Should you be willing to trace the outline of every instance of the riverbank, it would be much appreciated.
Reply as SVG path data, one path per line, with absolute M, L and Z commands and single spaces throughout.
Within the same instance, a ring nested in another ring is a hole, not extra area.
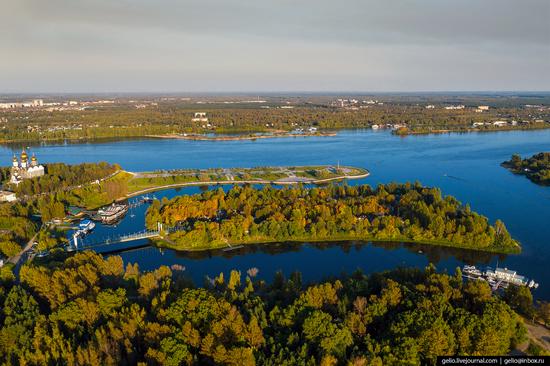
M 518 243 L 517 250 L 512 249 L 504 250 L 501 248 L 478 248 L 446 241 L 430 240 L 415 240 L 405 237 L 401 237 L 382 239 L 370 237 L 347 236 L 343 235 L 338 237 L 316 238 L 300 238 L 282 241 L 273 239 L 271 240 L 267 239 L 222 243 L 219 245 L 215 245 L 192 247 L 182 247 L 168 237 L 163 237 L 151 239 L 151 241 L 156 247 L 170 249 L 180 252 L 204 252 L 220 250 L 231 250 L 240 248 L 244 246 L 263 245 L 269 245 L 283 242 L 297 245 L 301 245 L 309 243 L 316 244 L 322 243 L 353 242 L 376 243 L 403 243 L 425 245 L 450 248 L 465 249 L 483 253 L 500 254 L 521 254 L 521 248 Z
M 398 136 L 419 135 L 442 134 L 453 133 L 481 133 L 500 132 L 523 131 L 539 130 L 550 129 L 550 123 L 541 123 L 540 126 L 510 127 L 501 127 L 485 129 L 475 128 L 457 128 L 455 129 L 451 128 L 447 129 L 413 130 L 407 128 L 395 130 L 391 133 Z
M 146 135 L 145 137 L 151 138 L 170 139 L 175 139 L 199 141 L 233 141 L 250 140 L 291 137 L 330 137 L 337 136 L 337 133 L 331 132 L 323 132 L 309 133 L 295 134 L 288 132 L 281 133 L 244 135 L 226 136 L 219 136 L 213 135 L 213 136 L 189 134 L 178 134 L 156 135 Z

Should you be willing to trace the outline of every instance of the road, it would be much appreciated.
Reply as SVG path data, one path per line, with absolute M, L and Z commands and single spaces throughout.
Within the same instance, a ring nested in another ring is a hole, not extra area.
M 26 261 L 29 255 L 29 253 L 28 253 L 36 239 L 40 230 L 38 230 L 36 234 L 31 238 L 23 249 L 16 255 L 11 258 L 7 261 L 14 264 L 14 267 L 13 272 L 17 275 L 19 271 L 20 266 Z M 20 260 L 23 258 L 23 261 Z

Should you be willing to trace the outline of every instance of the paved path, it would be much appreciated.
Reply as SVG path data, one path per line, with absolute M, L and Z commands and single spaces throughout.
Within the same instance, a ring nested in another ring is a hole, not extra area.
M 329 182 L 344 179 L 359 179 L 368 177 L 371 174 L 367 171 L 366 173 L 358 175 L 346 175 L 324 179 L 314 180 L 315 179 L 304 180 L 300 177 L 296 177 L 296 179 L 289 179 L 272 181 L 259 179 L 257 180 L 244 180 L 222 181 L 208 181 L 186 182 L 172 184 L 152 187 L 129 193 L 128 193 L 124 199 L 140 195 L 145 193 L 167 189 L 188 186 L 214 185 L 241 184 L 270 184 L 289 185 L 301 183 L 316 184 Z M 123 201 L 123 198 L 119 199 Z
M 35 235 L 31 238 L 23 249 L 16 255 L 12 257 L 7 261 L 14 264 L 14 266 L 13 273 L 18 277 L 19 270 L 22 264 L 28 259 L 29 255 L 29 250 L 31 249 L 34 242 L 40 231 L 40 228 Z M 22 257 L 24 259 L 21 261 Z

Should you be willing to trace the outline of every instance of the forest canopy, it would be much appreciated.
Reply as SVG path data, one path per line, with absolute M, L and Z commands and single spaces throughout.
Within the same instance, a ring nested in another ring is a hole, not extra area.
M 476 213 L 450 196 L 442 196 L 440 189 L 424 187 L 419 184 L 398 184 L 392 183 L 374 188 L 367 185 L 356 186 L 338 185 L 310 188 L 298 187 L 278 189 L 268 186 L 260 189 L 249 186 L 235 186 L 227 192 L 220 188 L 189 196 L 176 197 L 162 205 L 157 201 L 148 209 L 146 220 L 148 227 L 156 229 L 158 221 L 177 230 L 169 235 L 171 247 L 178 249 L 197 250 L 226 246 L 230 244 L 240 244 L 288 241 L 365 240 L 384 241 L 408 241 L 500 252 L 517 252 L 520 248 L 518 243 L 511 238 L 504 224 L 499 220 L 493 225 L 489 224 L 488 219 Z
M 84 252 L 46 266 L 27 264 L 22 267 L 19 284 L 8 278 L 0 280 L 0 363 L 8 365 L 37 364 L 100 365 L 346 365 L 401 365 L 434 364 L 437 355 L 493 355 L 506 354 L 525 338 L 525 331 L 520 317 L 500 298 L 492 295 L 489 285 L 482 281 L 464 282 L 459 269 L 455 275 L 439 274 L 432 265 L 423 270 L 403 268 L 368 276 L 360 272 L 308 285 L 303 283 L 300 273 L 294 273 L 287 279 L 279 272 L 270 284 L 254 277 L 253 271 L 246 277 L 233 270 L 226 279 L 222 274 L 206 283 L 206 288 L 196 288 L 187 281 L 183 271 L 161 267 L 151 272 L 140 272 L 138 267 L 129 263 L 125 266 L 119 256 L 105 258 L 91 252 Z
M 530 180 L 538 184 L 545 185 L 550 185 L 550 152 L 542 152 L 532 156 L 532 157 L 523 159 L 517 154 L 512 155 L 511 159 L 502 163 L 502 165 L 516 174 L 526 175 Z

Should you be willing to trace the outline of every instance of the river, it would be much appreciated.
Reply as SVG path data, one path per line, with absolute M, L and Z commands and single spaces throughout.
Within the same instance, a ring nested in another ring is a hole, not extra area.
M 181 168 L 244 167 L 275 165 L 306 165 L 337 164 L 364 167 L 372 173 L 369 177 L 348 184 L 375 184 L 392 182 L 419 181 L 425 185 L 440 187 L 444 194 L 451 194 L 491 220 L 502 219 L 515 239 L 521 242 L 524 251 L 519 255 L 499 256 L 455 249 L 413 245 L 356 243 L 324 244 L 287 244 L 256 246 L 230 252 L 188 254 L 149 247 L 120 253 L 125 262 L 137 262 L 142 270 L 150 270 L 162 265 L 178 264 L 185 267 L 185 273 L 200 285 L 206 276 L 212 277 L 232 269 L 245 270 L 256 266 L 260 277 L 270 280 L 276 271 L 281 270 L 287 275 L 296 270 L 302 272 L 305 282 L 360 269 L 367 273 L 403 266 L 425 267 L 431 261 L 440 270 L 452 271 L 465 263 L 482 265 L 505 266 L 539 282 L 541 286 L 533 294 L 540 298 L 550 299 L 550 277 L 548 271 L 550 256 L 550 188 L 536 185 L 523 176 L 517 176 L 501 167 L 500 163 L 515 153 L 525 156 L 550 149 L 550 130 L 428 135 L 397 137 L 386 131 L 350 130 L 340 132 L 334 137 L 280 138 L 251 141 L 201 141 L 149 139 L 80 143 L 46 144 L 30 147 L 41 163 L 54 162 L 74 163 L 98 161 L 118 162 L 125 170 L 140 171 Z M 91 236 L 93 240 L 143 229 L 145 205 L 132 210 L 116 227 L 98 226 Z M 189 187 L 178 190 L 167 190 L 155 193 L 157 198 L 200 192 L 198 187 Z M 6 166 L 21 146 L 0 146 L 3 161 Z

